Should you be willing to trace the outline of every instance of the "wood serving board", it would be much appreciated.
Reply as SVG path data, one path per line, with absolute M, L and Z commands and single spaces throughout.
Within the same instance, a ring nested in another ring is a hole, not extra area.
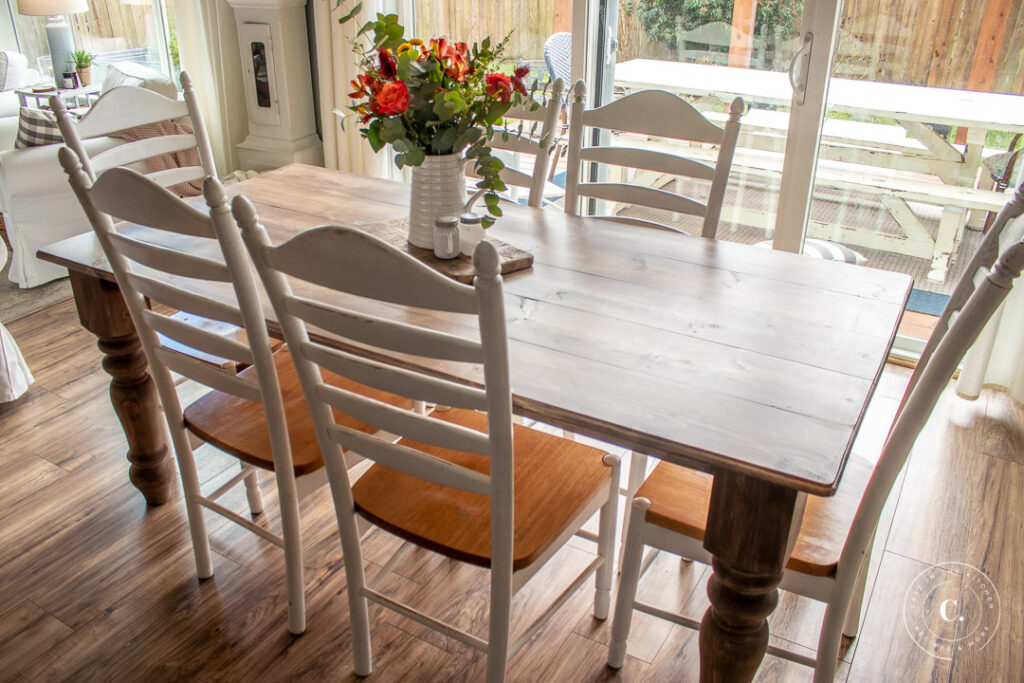
M 459 282 L 472 284 L 474 273 L 471 257 L 462 254 L 452 259 L 438 259 L 431 250 L 414 246 L 408 242 L 408 219 L 399 219 L 394 221 L 370 223 L 358 225 L 359 229 L 375 236 L 411 255 L 443 274 Z M 531 267 L 534 259 L 533 254 L 494 238 L 487 236 L 486 239 L 498 249 L 502 275 Z

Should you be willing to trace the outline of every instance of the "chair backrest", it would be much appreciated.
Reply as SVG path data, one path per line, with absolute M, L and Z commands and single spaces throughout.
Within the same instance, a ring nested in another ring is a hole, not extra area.
M 489 144 L 492 149 L 500 151 L 498 155 L 505 165 L 500 174 L 500 178 L 505 184 L 529 189 L 528 205 L 538 207 L 543 203 L 547 177 L 557 136 L 556 132 L 562 108 L 564 85 L 562 80 L 558 79 L 551 84 L 550 90 L 540 92 L 541 99 L 528 102 L 512 108 L 505 114 L 502 125 L 495 127 L 494 134 Z M 518 163 L 523 155 L 533 160 L 530 172 L 523 171 Z M 472 165 L 466 167 L 467 175 L 472 175 Z
M 723 200 L 740 126 L 739 120 L 744 104 L 740 97 L 730 104 L 730 116 L 724 128 L 717 126 L 686 101 L 671 93 L 657 90 L 640 91 L 594 109 L 585 109 L 586 87 L 581 80 L 574 85 L 572 95 L 565 205 L 566 212 L 576 215 L 580 213 L 580 200 L 585 197 L 623 204 L 637 205 L 657 210 L 703 217 L 702 237 L 715 237 Z M 664 175 L 687 177 L 711 182 L 707 200 L 703 201 L 662 189 L 626 183 L 584 181 L 581 177 L 585 164 L 589 173 L 592 165 L 615 166 L 654 172 L 661 179 Z M 656 150 L 622 146 L 584 144 L 584 130 L 599 130 L 719 146 L 714 166 L 690 157 Z M 622 216 L 600 216 L 623 222 L 684 232 L 677 227 L 665 223 Z
M 309 229 L 274 247 L 249 201 L 238 196 L 232 205 L 244 239 L 280 321 L 311 410 L 334 495 L 350 500 L 348 473 L 339 464 L 343 448 L 418 479 L 492 497 L 492 555 L 497 566 L 511 567 L 513 491 L 511 400 L 504 308 L 497 250 L 485 240 L 478 245 L 473 258 L 476 274 L 473 286 L 459 284 L 390 245 L 357 230 L 336 225 Z M 366 386 L 419 401 L 487 412 L 487 434 L 410 411 L 398 409 L 361 395 L 325 384 L 322 369 Z M 397 354 L 482 367 L 483 389 L 448 381 L 387 359 Z M 482 466 L 477 470 L 433 457 L 415 448 L 395 443 L 392 435 L 477 456 Z M 416 323 L 437 313 L 466 315 L 469 328 L 478 327 L 480 340 L 434 330 Z M 335 423 L 332 407 L 384 432 L 368 434 Z M 336 339 L 329 346 L 310 334 L 306 326 L 313 326 Z M 298 281 L 311 285 L 309 293 L 295 294 L 290 283 Z M 395 314 L 394 305 L 422 309 L 423 314 Z M 355 539 L 343 539 L 346 556 Z
M 198 155 L 191 158 L 198 163 L 158 166 L 172 166 L 146 174 L 162 187 L 169 187 L 217 176 L 210 143 L 190 78 L 186 72 L 182 72 L 183 100 L 172 99 L 140 86 L 118 86 L 104 93 L 79 120 L 70 114 L 58 96 L 51 97 L 50 102 L 65 142 L 78 156 L 87 175 L 92 179 L 105 169 L 136 164 L 168 155 L 174 155 L 177 162 L 185 159 L 184 154 L 196 150 Z M 83 140 L 113 134 L 125 135 L 128 141 L 90 157 L 83 146 Z
M 551 35 L 545 42 L 543 50 L 545 62 L 548 68 L 552 81 L 560 79 L 567 84 L 571 82 L 572 38 L 571 32 L 558 32 Z
M 916 383 L 911 387 L 885 442 L 882 453 L 869 481 L 840 558 L 836 576 L 838 600 L 848 601 L 857 582 L 855 577 L 864 561 L 886 500 L 921 430 L 929 418 L 941 394 L 963 356 L 1007 295 L 1024 267 L 1024 241 L 1019 241 L 1004 250 L 993 267 L 976 284 L 972 291 L 951 314 L 952 324 L 945 330 L 936 329 L 933 335 L 939 339 L 926 361 Z
M 277 477 L 294 475 L 283 405 L 256 281 L 222 187 L 214 177 L 204 180 L 204 193 L 210 213 L 199 210 L 142 175 L 123 167 L 106 170 L 93 182 L 72 150 L 62 145 L 58 156 L 105 252 L 137 330 L 168 421 L 173 425 L 183 425 L 182 410 L 170 371 L 176 372 L 211 388 L 264 404 Z M 228 337 L 150 309 L 146 299 L 203 319 L 246 328 L 245 338 Z M 174 349 L 183 347 L 255 366 L 258 379 L 254 382 Z M 176 448 L 186 448 L 184 431 L 171 427 Z M 147 227 L 115 230 L 114 220 L 125 221 Z
M 988 230 L 962 274 L 920 355 L 917 365 L 906 390 L 899 410 L 902 411 L 910 394 L 914 388 L 933 354 L 949 328 L 953 315 L 961 310 L 976 288 L 978 284 L 991 270 L 999 255 L 999 243 L 1005 229 L 1016 218 L 1024 214 L 1024 180 L 1011 199 L 998 214 L 995 220 Z

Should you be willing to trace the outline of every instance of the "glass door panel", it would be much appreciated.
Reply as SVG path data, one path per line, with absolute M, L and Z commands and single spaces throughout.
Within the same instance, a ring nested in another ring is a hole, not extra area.
M 938 315 L 982 235 L 989 209 L 997 209 L 1005 199 L 990 190 L 996 181 L 1012 184 L 1017 174 L 1011 149 L 1024 129 L 1024 80 L 1019 64 L 1024 43 L 1024 12 L 1017 3 L 1000 0 L 949 3 L 938 0 L 922 0 L 906 11 L 899 6 L 861 0 L 848 0 L 841 12 L 807 234 L 827 245 L 841 245 L 846 258 L 868 266 L 910 273 L 916 281 L 908 309 L 913 315 Z
M 617 48 L 611 67 L 613 76 L 596 95 L 593 105 L 641 89 L 666 89 L 687 99 L 713 120 L 724 125 L 730 101 L 740 95 L 747 105 L 718 232 L 719 238 L 749 244 L 770 244 L 774 234 L 793 92 L 788 73 L 790 63 L 801 42 L 805 0 L 710 0 L 700 3 L 671 0 L 608 0 L 608 16 L 616 22 Z M 631 180 L 662 188 L 672 184 L 677 190 L 700 198 L 705 197 L 711 183 L 647 174 Z M 692 234 L 699 234 L 702 219 L 631 207 L 624 209 L 625 214 L 672 224 Z M 607 143 L 649 147 L 714 161 L 716 149 L 674 148 L 668 140 L 628 139 L 618 136 Z

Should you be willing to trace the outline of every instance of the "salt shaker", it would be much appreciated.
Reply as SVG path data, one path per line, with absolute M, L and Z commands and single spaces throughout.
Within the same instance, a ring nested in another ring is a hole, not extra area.
M 434 255 L 440 259 L 449 259 L 457 257 L 460 252 L 460 246 L 459 217 L 454 214 L 436 217 L 433 237 Z
M 484 230 L 482 226 L 483 215 L 471 213 L 466 213 L 461 216 L 460 223 L 460 248 L 462 253 L 471 257 L 476 246 L 484 237 Z

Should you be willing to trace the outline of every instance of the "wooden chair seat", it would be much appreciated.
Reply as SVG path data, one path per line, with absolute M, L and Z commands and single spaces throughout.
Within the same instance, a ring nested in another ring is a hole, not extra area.
M 186 427 L 202 439 L 252 465 L 269 470 L 275 469 L 263 405 L 222 391 L 213 390 L 192 403 L 183 412 Z M 280 384 L 296 477 L 308 474 L 322 467 L 323 462 L 314 426 L 291 355 L 286 347 L 274 353 L 274 361 Z M 335 375 L 325 374 L 328 383 L 402 408 L 411 409 L 413 401 L 363 386 Z M 336 412 L 335 417 L 338 423 L 369 433 L 377 430 L 353 418 Z M 256 381 L 255 366 L 243 370 L 238 376 Z
M 514 490 L 515 500 L 513 569 L 517 571 L 532 564 L 557 540 L 594 498 L 607 492 L 610 467 L 603 462 L 604 451 L 519 425 L 514 425 Z M 356 510 L 375 524 L 400 537 L 447 556 L 479 566 L 489 567 L 491 556 L 491 503 L 488 497 L 427 482 L 380 465 L 374 465 L 352 486 Z M 487 457 L 404 440 L 399 443 L 412 446 L 430 455 L 481 472 L 488 471 Z M 463 409 L 433 415 L 438 419 L 483 432 L 487 430 L 487 415 Z
M 839 489 L 833 497 L 808 496 L 806 509 L 796 544 L 787 565 L 787 569 L 810 576 L 832 576 L 835 572 L 844 544 L 873 469 L 872 463 L 853 454 L 847 464 Z M 710 474 L 662 462 L 655 467 L 636 495 L 651 501 L 651 506 L 646 514 L 646 522 L 702 542 L 705 532 L 713 478 Z

